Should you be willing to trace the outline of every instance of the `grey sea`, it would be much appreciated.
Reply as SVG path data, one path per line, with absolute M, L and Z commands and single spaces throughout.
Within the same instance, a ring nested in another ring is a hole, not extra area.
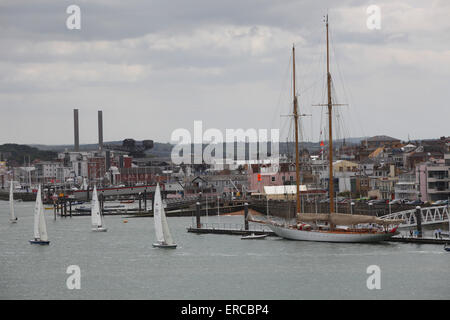
M 152 218 L 127 218 L 128 223 L 124 223 L 125 217 L 105 216 L 106 233 L 91 233 L 90 216 L 53 219 L 53 210 L 45 210 L 50 246 L 31 245 L 28 241 L 33 237 L 33 213 L 34 203 L 16 203 L 16 210 L 19 220 L 17 224 L 9 224 L 9 202 L 0 201 L 0 299 L 296 299 L 450 299 L 450 254 L 445 252 L 442 246 L 392 243 L 372 244 L 336 244 L 290 241 L 272 237 L 261 240 L 241 240 L 239 236 L 206 234 L 202 235 L 188 233 L 185 228 L 193 222 L 191 218 L 177 217 L 167 219 L 172 233 L 179 247 L 175 250 L 154 249 L 151 245 L 155 238 Z M 80 266 L 80 289 L 68 289 L 66 282 L 71 275 L 65 272 L 70 265 Z M 373 275 L 366 270 L 371 264 L 380 267 L 380 289 L 368 290 L 367 279 Z M 208 222 L 242 223 L 242 216 L 209 216 Z

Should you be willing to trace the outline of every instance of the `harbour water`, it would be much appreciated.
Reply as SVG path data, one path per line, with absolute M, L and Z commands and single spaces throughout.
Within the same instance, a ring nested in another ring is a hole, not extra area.
M 177 250 L 165 250 L 152 248 L 154 237 L 153 218 L 128 218 L 128 223 L 124 223 L 125 218 L 120 216 L 106 216 L 105 221 L 108 233 L 91 233 L 90 216 L 53 219 L 53 210 L 46 210 L 47 229 L 51 243 L 47 246 L 30 245 L 28 241 L 33 237 L 33 213 L 34 203 L 16 203 L 16 212 L 19 219 L 18 224 L 9 224 L 9 202 L 0 201 L 0 299 L 450 299 L 450 254 L 445 252 L 441 245 L 424 245 L 397 243 L 367 244 L 339 244 L 290 241 L 272 237 L 261 240 L 241 240 L 239 236 L 187 233 L 185 228 L 193 223 L 190 217 L 169 218 L 168 222 L 173 236 L 178 245 Z M 69 265 L 78 265 L 81 271 L 81 288 L 72 290 L 67 289 L 66 281 L 69 276 L 66 272 Z M 371 265 L 378 265 L 381 271 L 381 289 L 368 290 L 366 283 L 369 275 L 366 268 Z M 208 222 L 242 223 L 242 216 L 209 216 Z

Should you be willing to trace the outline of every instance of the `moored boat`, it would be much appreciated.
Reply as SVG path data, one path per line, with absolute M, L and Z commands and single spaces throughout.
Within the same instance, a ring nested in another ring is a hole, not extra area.
M 270 221 L 263 222 L 277 235 L 284 238 L 294 240 L 329 242 L 375 242 L 387 240 L 397 234 L 397 227 L 403 220 L 384 220 L 373 216 L 361 215 L 357 214 L 353 215 L 336 213 L 334 209 L 334 193 L 333 178 L 329 178 L 329 213 L 321 213 L 317 214 L 300 212 L 300 189 L 299 185 L 300 179 L 298 125 L 299 127 L 298 119 L 300 116 L 298 113 L 298 104 L 295 86 L 295 46 L 292 50 L 293 80 L 293 116 L 295 124 L 295 141 L 296 189 L 296 223 L 287 223 L 283 224 Z M 333 177 L 333 149 L 332 124 L 333 106 L 340 106 L 332 101 L 331 92 L 332 82 L 329 64 L 328 21 L 328 16 L 326 17 L 327 61 L 327 91 L 328 103 L 320 106 L 328 106 L 328 157 L 329 177 Z M 361 226 L 369 223 L 372 227 L 369 229 Z
M 267 236 L 267 234 L 265 234 L 255 235 L 253 232 L 252 234 L 245 236 L 241 237 L 242 240 L 252 240 L 265 239 Z

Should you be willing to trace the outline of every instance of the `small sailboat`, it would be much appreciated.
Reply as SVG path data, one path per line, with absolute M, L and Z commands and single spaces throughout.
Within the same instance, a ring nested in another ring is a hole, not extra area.
M 108 229 L 103 227 L 103 219 L 100 210 L 100 206 L 97 194 L 97 190 L 95 185 L 94 188 L 92 195 L 91 210 L 91 217 L 92 231 L 97 232 L 106 232 Z
M 153 243 L 153 247 L 164 248 L 170 248 L 174 249 L 178 246 L 174 242 L 170 233 L 165 213 L 162 202 L 160 190 L 159 183 L 158 183 L 156 188 L 154 202 L 155 200 L 154 207 L 154 221 L 156 237 L 157 242 Z
M 16 223 L 18 219 L 15 215 L 14 206 L 13 186 L 13 181 L 10 181 L 10 193 L 9 197 L 10 213 L 10 223 Z
M 44 209 L 42 201 L 41 191 L 41 187 L 39 184 L 38 194 L 37 192 L 34 214 L 34 239 L 29 241 L 32 244 L 48 245 L 51 241 L 48 241 L 48 236 L 46 228 L 46 224 L 45 220 Z

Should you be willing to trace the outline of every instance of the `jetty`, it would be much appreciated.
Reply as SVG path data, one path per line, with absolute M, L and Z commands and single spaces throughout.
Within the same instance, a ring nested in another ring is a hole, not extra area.
M 396 236 L 391 238 L 388 242 L 397 242 L 406 243 L 427 244 L 432 244 L 443 245 L 447 243 L 450 243 L 450 239 L 442 239 L 430 238 L 410 237 L 400 237 Z
M 187 232 L 201 234 L 216 234 L 241 235 L 252 235 L 250 234 L 261 235 L 276 236 L 275 233 L 268 229 L 263 226 L 257 225 L 250 228 L 249 224 L 248 215 L 248 203 L 244 203 L 243 207 L 244 211 L 244 224 L 228 223 L 202 223 L 201 220 L 201 204 L 197 201 L 195 215 L 196 219 L 192 226 L 187 227 Z

